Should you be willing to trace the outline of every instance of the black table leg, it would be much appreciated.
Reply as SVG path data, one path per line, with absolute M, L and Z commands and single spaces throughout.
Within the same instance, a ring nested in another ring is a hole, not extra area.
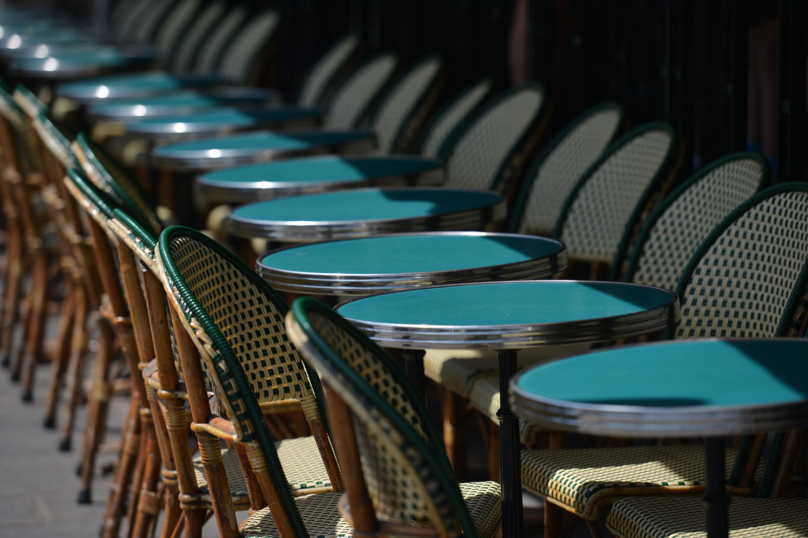
M 407 376 L 420 393 L 421 398 L 425 401 L 425 384 L 424 361 L 425 351 L 421 350 L 406 349 L 402 352 L 405 360 L 405 369 Z
M 498 351 L 499 363 L 500 389 L 501 404 L 497 413 L 500 423 L 500 466 L 502 497 L 502 534 L 504 538 L 517 538 L 522 536 L 523 530 L 523 515 L 520 454 L 519 422 L 517 417 L 512 413 L 509 402 L 509 381 L 515 375 L 517 367 L 517 351 Z
M 726 492 L 725 483 L 725 462 L 723 442 L 722 438 L 705 438 L 705 453 L 707 480 L 707 488 L 703 500 L 707 506 L 707 520 L 708 538 L 727 538 L 729 534 L 729 528 L 728 507 L 731 499 Z

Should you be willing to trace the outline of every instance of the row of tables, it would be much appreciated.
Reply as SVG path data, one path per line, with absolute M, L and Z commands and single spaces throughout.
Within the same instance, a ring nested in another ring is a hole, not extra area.
M 375 143 L 371 132 L 326 132 L 309 130 L 290 133 L 254 131 L 157 147 L 150 156 L 151 164 L 176 171 L 205 172 L 197 181 L 201 194 L 216 203 L 262 202 L 236 207 L 228 222 L 234 235 L 300 244 L 265 253 L 257 262 L 258 270 L 276 290 L 324 296 L 353 297 L 335 308 L 384 347 L 404 349 L 408 376 L 424 392 L 424 349 L 485 349 L 498 351 L 502 398 L 500 417 L 503 536 L 516 537 L 522 534 L 522 519 L 518 416 L 555 429 L 600 435 L 634 437 L 707 437 L 709 536 L 728 536 L 723 457 L 719 436 L 761 432 L 805 425 L 808 421 L 808 380 L 793 374 L 808 343 L 794 340 L 705 341 L 617 347 L 536 367 L 515 376 L 519 349 L 574 343 L 602 343 L 657 332 L 678 322 L 679 299 L 666 290 L 633 284 L 544 280 L 564 271 L 567 261 L 563 244 L 549 239 L 511 234 L 470 232 L 506 218 L 506 202 L 497 193 L 438 188 L 444 174 L 439 161 L 408 157 L 327 157 L 266 163 L 235 169 L 229 167 L 316 153 L 367 152 Z M 323 111 L 287 108 L 245 113 L 238 105 L 273 102 L 278 97 L 269 91 L 238 89 L 185 90 L 180 94 L 143 98 L 148 94 L 181 90 L 189 83 L 156 72 L 144 85 L 73 84 L 71 99 L 85 103 L 99 98 L 128 99 L 90 107 L 90 117 L 106 121 L 130 121 L 127 131 L 156 140 L 191 138 L 265 126 L 317 124 Z M 138 53 L 100 51 L 54 62 L 32 58 L 18 61 L 30 76 L 64 78 L 93 64 L 112 66 L 139 61 Z M 181 117 L 213 103 L 233 105 L 227 109 Z M 190 84 L 215 87 L 216 81 L 200 80 Z

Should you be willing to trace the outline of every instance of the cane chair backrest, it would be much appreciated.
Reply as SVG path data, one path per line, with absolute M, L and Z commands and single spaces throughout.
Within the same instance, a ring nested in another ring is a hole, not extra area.
M 41 112 L 49 112 L 49 108 L 28 88 L 21 84 L 17 84 L 13 93 L 13 99 L 31 120 L 38 117 Z
M 439 536 L 478 536 L 461 494 L 457 480 L 451 471 L 445 453 L 429 440 L 423 429 L 431 422 L 421 401 L 401 370 L 389 356 L 327 306 L 308 297 L 296 300 L 287 321 L 291 335 L 308 362 L 318 370 L 329 387 L 350 409 L 365 483 L 378 520 L 382 522 L 417 527 L 431 527 L 437 529 Z M 350 435 L 350 428 L 346 425 L 334 434 Z
M 510 231 L 517 233 L 526 233 L 547 236 L 551 235 L 565 201 L 588 169 L 603 153 L 619 132 L 623 119 L 623 109 L 618 103 L 608 102 L 593 107 L 578 116 L 549 142 L 530 168 L 522 183 L 511 220 Z
M 147 19 L 151 20 L 150 11 L 160 0 L 142 0 L 128 13 L 126 18 L 121 20 L 119 33 L 120 39 L 124 42 L 133 42 L 137 40 L 141 23 Z
M 273 10 L 269 10 L 250 18 L 249 22 L 241 28 L 237 35 L 227 47 L 218 64 L 217 73 L 228 79 L 241 84 L 245 84 L 251 80 L 251 75 L 262 67 L 258 63 L 259 58 L 276 36 L 280 18 L 279 13 Z
M 238 31 L 248 14 L 247 8 L 243 5 L 238 5 L 229 9 L 223 19 L 219 20 L 210 33 L 204 36 L 206 38 L 196 56 L 195 61 L 194 71 L 201 73 L 208 74 L 213 73 L 220 57 L 224 52 L 228 43 Z
M 639 222 L 648 204 L 671 185 L 680 161 L 678 140 L 672 128 L 665 123 L 653 122 L 637 127 L 613 143 L 577 184 L 567 199 L 554 229 L 553 237 L 564 242 L 570 257 L 581 261 L 611 263 L 614 259 L 624 234 Z
M 464 121 L 444 143 L 452 148 L 446 163 L 446 187 L 453 187 L 497 191 L 508 193 L 511 189 L 526 156 L 536 141 L 545 117 L 546 90 L 541 84 L 529 83 L 505 92 Z
M 494 87 L 493 80 L 486 78 L 474 83 L 449 100 L 437 113 L 425 128 L 418 145 L 417 150 L 423 157 L 445 159 L 445 155 L 440 152 L 444 143 L 456 128 L 490 96 Z
M 738 206 L 770 183 L 770 170 L 766 159 L 756 153 L 742 152 L 726 156 L 705 167 L 684 183 L 665 199 L 646 220 L 643 229 L 632 246 L 632 237 L 625 237 L 612 268 L 611 281 L 619 277 L 618 271 L 631 250 L 631 258 L 623 276 L 625 281 L 665 288 L 673 291 L 685 267 L 698 247 L 715 227 L 719 224 Z
M 806 259 L 808 255 L 808 185 L 800 183 L 786 183 L 766 189 L 743 203 L 716 227 L 699 247 L 686 266 L 676 288 L 682 307 L 682 316 L 677 326 L 667 331 L 667 336 L 678 339 L 715 337 L 728 338 L 765 338 L 784 335 L 790 326 L 797 305 L 804 294 Z
M 434 103 L 444 81 L 443 74 L 443 61 L 438 55 L 431 55 L 418 62 L 400 76 L 383 99 L 371 122 L 372 127 L 377 137 L 377 148 L 381 153 L 402 152 L 409 150 L 415 136 L 424 123 L 426 116 Z
M 134 31 L 134 40 L 138 43 L 146 44 L 151 43 L 170 10 L 176 4 L 173 1 L 159 0 L 152 3 L 139 20 L 137 26 Z
M 180 0 L 168 14 L 164 22 L 160 27 L 155 38 L 154 45 L 157 50 L 166 57 L 174 50 L 177 42 L 181 37 L 185 28 L 191 21 L 201 4 L 201 0 Z
M 74 151 L 83 169 L 92 182 L 120 205 L 127 208 L 136 208 L 141 216 L 145 219 L 144 224 L 155 237 L 162 231 L 162 225 L 156 213 L 155 205 L 151 198 L 140 185 L 116 159 L 100 146 L 89 140 L 85 133 L 79 133 L 74 143 Z
M 389 52 L 379 54 L 368 60 L 339 87 L 330 101 L 328 117 L 326 123 L 328 129 L 354 129 L 367 111 L 373 100 L 377 96 L 392 77 L 398 64 L 398 56 Z
M 357 35 L 350 34 L 341 39 L 322 55 L 309 72 L 305 78 L 298 94 L 297 105 L 306 108 L 311 108 L 323 105 L 327 93 L 333 86 L 344 70 L 350 63 L 352 58 L 357 55 L 360 47 L 360 41 Z
M 210 3 L 206 8 L 204 8 L 193 24 L 182 38 L 176 52 L 169 65 L 172 71 L 176 73 L 181 74 L 191 70 L 194 64 L 195 55 L 199 52 L 203 39 L 209 35 L 214 24 L 220 19 L 226 8 L 224 0 Z

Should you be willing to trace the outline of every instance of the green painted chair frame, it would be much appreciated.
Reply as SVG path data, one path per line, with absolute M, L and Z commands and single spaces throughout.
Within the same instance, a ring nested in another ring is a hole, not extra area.
M 340 501 L 341 512 L 354 528 L 357 535 L 388 536 L 492 537 L 501 524 L 499 485 L 492 482 L 459 485 L 450 465 L 440 437 L 419 394 L 396 362 L 358 330 L 324 304 L 309 298 L 296 300 L 286 319 L 289 334 L 307 360 L 320 372 L 328 389 L 328 405 L 331 416 L 340 426 L 334 437 L 346 478 L 347 493 Z

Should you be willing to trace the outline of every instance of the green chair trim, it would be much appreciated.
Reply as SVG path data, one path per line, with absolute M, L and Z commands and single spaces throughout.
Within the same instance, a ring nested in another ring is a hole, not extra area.
M 172 226 L 162 232 L 158 241 L 159 254 L 166 273 L 183 298 L 183 307 L 189 311 L 181 313 L 187 317 L 190 313 L 203 326 L 205 331 L 212 340 L 213 347 L 227 365 L 245 406 L 245 411 L 255 429 L 255 435 L 246 434 L 243 440 L 247 442 L 257 441 L 264 452 L 269 470 L 279 487 L 280 501 L 291 518 L 297 536 L 307 538 L 308 534 L 295 502 L 290 488 L 281 486 L 288 483 L 280 462 L 273 437 L 266 423 L 256 399 L 252 397 L 252 392 L 245 373 L 227 340 L 188 288 L 173 260 L 170 248 L 171 239 L 179 236 L 191 238 L 214 251 L 239 269 L 249 281 L 255 285 L 271 299 L 282 315 L 288 313 L 288 307 L 278 294 L 260 277 L 239 259 L 215 241 L 195 230 L 179 226 Z M 307 374 L 322 415 L 327 421 L 327 416 L 322 408 L 323 396 L 322 385 L 314 370 L 307 367 L 304 362 L 303 367 Z
M 619 103 L 612 101 L 607 101 L 592 107 L 577 116 L 569 123 L 548 142 L 530 167 L 523 179 L 516 199 L 508 229 L 509 233 L 517 233 L 520 225 L 531 188 L 537 176 L 538 171 L 545 161 L 565 139 L 571 133 L 594 114 L 604 110 L 611 109 L 616 110 L 620 116 L 619 122 L 615 129 L 615 133 L 619 133 L 622 129 L 624 121 L 624 109 Z M 607 147 L 606 152 L 611 148 Z
M 447 493 L 465 537 L 477 538 L 477 532 L 460 491 L 456 477 L 451 469 L 442 440 L 438 436 L 422 400 L 400 366 L 385 352 L 360 331 L 333 311 L 330 307 L 309 297 L 303 297 L 293 303 L 292 310 L 294 317 L 311 342 L 316 346 L 318 353 L 328 361 L 321 366 L 331 367 L 335 374 L 348 380 L 352 387 L 360 391 L 361 395 L 385 416 L 420 454 L 432 469 L 442 488 Z M 397 380 L 410 398 L 413 406 L 422 417 L 422 426 L 432 446 L 427 443 L 398 412 L 394 409 L 351 368 L 345 363 L 319 335 L 313 327 L 307 313 L 310 308 L 315 309 L 368 346 L 385 364 L 397 376 Z
M 494 89 L 494 80 L 490 77 L 486 77 L 467 86 L 461 91 L 443 104 L 428 123 L 425 126 L 416 145 L 415 153 L 419 154 L 424 150 L 424 145 L 431 135 L 433 131 L 441 122 L 445 113 L 449 111 L 472 90 L 483 84 L 487 84 L 488 88 L 483 95 L 478 104 L 473 107 L 469 112 L 467 117 L 474 114 L 477 110 L 484 106 L 492 94 Z M 438 151 L 437 158 L 445 161 L 447 156 L 442 153 L 446 139 L 450 137 L 455 130 L 462 127 L 465 117 L 447 134 Z
M 114 217 L 125 225 L 144 246 L 153 252 L 157 247 L 157 241 L 151 234 L 147 232 L 139 222 L 121 209 L 115 208 L 113 211 Z
M 77 169 L 68 169 L 67 176 L 79 189 L 85 196 L 89 202 L 93 204 L 100 213 L 108 220 L 115 218 L 113 211 L 114 203 L 110 199 L 105 200 L 106 195 L 99 190 Z
M 591 166 L 571 192 L 564 204 L 558 221 L 553 231 L 552 237 L 558 239 L 561 235 L 570 211 L 580 191 L 601 166 L 613 156 L 615 152 L 643 133 L 654 130 L 663 130 L 671 135 L 671 143 L 668 153 L 652 179 L 643 193 L 625 226 L 625 230 L 632 229 L 644 207 L 657 187 L 671 172 L 680 156 L 680 142 L 674 130 L 669 124 L 662 122 L 650 122 L 639 126 L 625 134 L 614 142 L 605 150 L 603 155 Z
M 68 167 L 80 168 L 80 164 L 72 148 L 72 140 L 76 136 L 63 125 L 58 124 L 55 120 L 51 118 L 50 113 L 44 111 L 39 113 L 38 119 L 47 132 L 50 136 L 50 140 L 42 140 L 50 146 L 51 151 L 58 152 L 63 154 L 63 159 L 66 160 L 65 165 L 69 163 Z M 51 147 L 54 143 L 58 147 Z
M 528 82 L 503 92 L 483 106 L 479 107 L 464 120 L 446 139 L 438 152 L 448 162 L 456 145 L 473 127 L 475 123 L 501 103 L 515 94 L 526 89 L 533 89 L 540 93 L 542 98 L 539 108 L 531 122 L 525 126 L 524 131 L 518 140 L 514 143 L 494 177 L 489 189 L 495 191 L 500 182 L 503 172 L 507 169 L 513 158 L 521 149 L 525 143 L 535 132 L 549 114 L 550 106 L 546 103 L 549 98 L 544 84 L 536 82 Z
M 767 159 L 759 153 L 753 152 L 736 152 L 727 155 L 708 164 L 680 185 L 657 206 L 644 223 L 642 231 L 638 237 L 626 272 L 622 279 L 626 282 L 630 282 L 636 270 L 641 257 L 641 253 L 654 225 L 667 209 L 677 201 L 679 197 L 683 194 L 693 185 L 718 168 L 734 160 L 748 159 L 756 161 L 762 167 L 762 175 L 760 184 L 756 192 L 759 192 L 771 184 L 771 172 Z M 609 280 L 616 281 L 619 276 L 619 267 L 629 247 L 631 239 L 627 233 L 621 241 L 617 254 L 610 270 Z
M 49 112 L 49 108 L 27 87 L 20 83 L 15 86 L 14 91 L 14 99 L 25 113 L 32 119 L 42 112 Z
M 162 228 L 162 224 L 154 213 L 152 219 L 148 218 L 143 209 L 149 210 L 153 213 L 156 205 L 150 197 L 135 179 L 130 177 L 122 167 L 121 172 L 127 175 L 130 186 L 141 199 L 142 204 L 145 208 L 135 201 L 126 189 L 121 185 L 119 180 L 109 171 L 99 158 L 98 154 L 114 162 L 116 160 L 99 146 L 90 142 L 84 133 L 80 132 L 76 137 L 76 141 L 84 154 L 93 170 L 100 175 L 109 187 L 108 194 L 124 207 L 134 208 L 138 209 L 141 216 L 148 219 L 141 222 L 155 221 L 148 224 L 152 229 L 152 234 L 159 234 Z

